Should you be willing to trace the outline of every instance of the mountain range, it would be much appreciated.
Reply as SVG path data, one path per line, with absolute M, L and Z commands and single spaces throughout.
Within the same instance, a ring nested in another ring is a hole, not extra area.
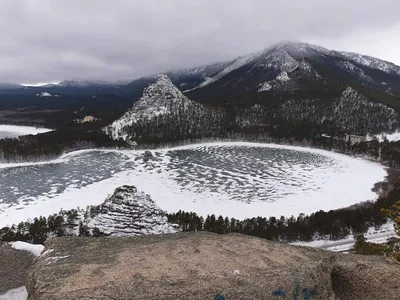
M 180 71 L 167 72 L 171 80 L 180 87 L 184 87 L 189 92 L 196 90 L 207 89 L 218 87 L 226 90 L 231 89 L 235 85 L 237 89 L 258 90 L 265 84 L 272 83 L 271 88 L 264 89 L 264 91 L 284 89 L 295 90 L 309 89 L 312 85 L 319 90 L 321 85 L 326 87 L 337 84 L 359 84 L 374 89 L 380 90 L 392 95 L 400 93 L 400 67 L 392 63 L 375 58 L 354 53 L 329 50 L 322 47 L 300 42 L 282 42 L 256 53 L 241 57 L 229 62 Z M 332 81 L 327 83 L 325 79 Z M 286 81 L 286 84 L 278 84 Z M 301 77 L 302 81 L 296 80 Z
M 36 105 L 40 109 L 57 109 L 62 106 L 62 113 L 53 122 L 61 118 L 66 120 L 74 118 L 73 113 L 85 106 L 85 115 L 92 114 L 108 123 L 115 122 L 105 130 L 115 138 L 124 138 L 136 141 L 153 142 L 177 139 L 200 138 L 213 136 L 224 137 L 234 134 L 263 133 L 280 136 L 305 138 L 321 134 L 338 135 L 349 133 L 362 135 L 394 132 L 399 128 L 400 96 L 400 67 L 392 63 L 372 57 L 354 53 L 329 50 L 319 46 L 301 42 L 285 41 L 269 47 L 263 50 L 228 61 L 187 69 L 170 71 L 125 82 L 90 81 L 81 79 L 67 80 L 54 85 L 0 91 L 0 109 L 12 109 L 15 105 L 26 106 Z M 10 100 L 10 95 L 18 100 L 2 102 L 2 98 Z M 44 93 L 57 96 L 37 97 Z
M 319 46 L 298 42 L 283 42 L 256 53 L 238 58 L 233 61 L 184 70 L 167 72 L 163 75 L 152 76 L 131 82 L 128 86 L 133 87 L 142 85 L 147 81 L 150 85 L 145 89 L 142 97 L 119 119 L 105 130 L 114 137 L 146 142 L 160 142 L 175 139 L 187 139 L 211 137 L 227 137 L 233 134 L 266 133 L 283 137 L 295 137 L 306 138 L 323 134 L 339 136 L 346 133 L 363 135 L 397 131 L 399 126 L 400 96 L 400 67 L 388 62 L 367 56 L 351 53 L 328 50 Z

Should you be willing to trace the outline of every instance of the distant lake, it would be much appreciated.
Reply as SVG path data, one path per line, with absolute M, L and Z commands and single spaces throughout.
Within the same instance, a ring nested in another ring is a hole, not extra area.
M 0 139 L 14 137 L 18 136 L 18 134 L 14 132 L 6 131 L 0 131 Z
M 0 139 L 17 137 L 23 135 L 27 135 L 32 134 L 34 135 L 51 131 L 51 129 L 43 128 L 39 128 L 27 126 L 26 126 L 4 125 L 0 124 Z

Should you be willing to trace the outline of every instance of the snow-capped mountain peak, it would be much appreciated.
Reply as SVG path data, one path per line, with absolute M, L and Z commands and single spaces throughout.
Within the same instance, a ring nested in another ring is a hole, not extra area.
M 159 74 L 156 78 L 156 82 L 144 90 L 142 99 L 140 100 L 145 100 L 145 98 L 153 98 L 156 96 L 165 96 L 165 99 L 168 99 L 173 101 L 183 97 L 185 98 L 181 92 L 171 81 L 167 76 L 163 74 Z
M 288 52 L 301 54 L 306 55 L 311 55 L 316 53 L 316 52 L 327 55 L 331 53 L 331 50 L 329 50 L 323 47 L 316 45 L 300 41 L 293 41 L 289 40 L 287 41 L 283 41 L 272 46 L 267 49 L 280 49 L 284 50 Z
M 220 86 L 225 88 L 229 85 L 243 85 L 245 81 L 253 88 L 259 87 L 263 84 L 272 80 L 279 74 L 286 72 L 290 78 L 293 71 L 300 69 L 296 78 L 307 77 L 311 80 L 324 80 L 319 70 L 327 71 L 329 76 L 335 73 L 334 76 L 341 77 L 345 76 L 354 82 L 391 93 L 393 88 L 399 91 L 398 79 L 394 78 L 389 78 L 380 72 L 384 72 L 390 76 L 396 76 L 400 75 L 400 67 L 392 63 L 368 56 L 354 53 L 332 50 L 316 45 L 298 41 L 284 41 L 273 45 L 259 52 L 253 53 L 249 55 L 239 57 L 229 63 L 225 64 L 223 68 L 211 76 L 207 76 L 201 83 L 184 92 L 189 92 L 206 87 L 212 84 L 215 86 L 220 82 Z M 292 89 L 296 88 L 296 82 L 292 82 L 293 84 L 282 86 L 279 88 Z M 391 82 L 394 86 L 385 87 L 381 84 L 382 80 L 384 83 Z M 229 80 L 224 78 L 229 74 Z M 261 90 L 265 91 L 264 87 Z
M 246 65 L 250 65 L 257 68 L 262 67 L 276 70 L 278 72 L 291 72 L 300 66 L 302 58 L 312 56 L 320 53 L 327 55 L 330 51 L 322 47 L 301 42 L 295 41 L 284 41 L 271 46 L 261 51 L 244 56 L 239 57 L 226 66 L 218 73 L 211 77 L 206 78 L 200 85 L 193 89 L 196 89 L 204 87 L 219 80 L 228 74 Z
M 87 80 L 76 78 L 75 79 L 69 80 L 65 80 L 55 85 L 53 85 L 53 87 L 64 88 L 68 87 L 71 88 L 79 88 L 92 87 L 96 87 L 112 85 L 112 83 L 100 80 Z
M 90 82 L 87 81 L 82 79 L 75 79 L 71 80 L 65 80 L 61 82 L 56 85 L 58 87 L 82 87 L 90 85 Z

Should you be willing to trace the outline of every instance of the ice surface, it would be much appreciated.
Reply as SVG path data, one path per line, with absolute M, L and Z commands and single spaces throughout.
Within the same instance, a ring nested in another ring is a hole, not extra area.
M 172 212 L 180 210 L 193 211 L 201 215 L 220 214 L 230 217 L 242 218 L 260 216 L 287 216 L 345 207 L 363 201 L 376 199 L 377 195 L 370 190 L 376 182 L 383 180 L 386 174 L 384 167 L 378 164 L 323 150 L 269 144 L 247 143 L 209 143 L 154 150 L 152 159 L 143 161 L 143 151 L 125 150 L 83 150 L 70 153 L 55 161 L 38 164 L 0 164 L 0 180 L 7 183 L 0 186 L 0 227 L 23 221 L 42 215 L 47 216 L 62 209 L 66 210 L 100 204 L 118 187 L 124 185 L 134 185 L 140 190 L 150 195 L 160 209 Z

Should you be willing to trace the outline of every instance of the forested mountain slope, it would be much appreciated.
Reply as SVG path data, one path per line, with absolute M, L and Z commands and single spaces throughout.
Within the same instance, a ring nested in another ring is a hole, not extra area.
M 370 57 L 351 53 L 328 50 L 318 46 L 295 42 L 283 42 L 257 53 L 238 58 L 230 62 L 172 72 L 156 77 L 156 83 L 151 83 L 145 90 L 141 99 L 121 118 L 105 129 L 114 139 L 121 138 L 138 142 L 164 142 L 194 138 L 225 137 L 250 134 L 265 134 L 278 137 L 307 139 L 326 134 L 339 137 L 346 133 L 362 135 L 396 131 L 399 127 L 400 95 L 400 68 L 394 64 Z
M 170 141 L 188 138 L 200 138 L 204 136 L 211 136 L 223 133 L 226 114 L 223 109 L 207 107 L 203 105 L 190 100 L 174 85 L 166 75 L 159 75 L 156 82 L 145 89 L 142 98 L 138 101 L 134 103 L 133 107 L 129 110 L 119 119 L 115 121 L 104 130 L 116 139 L 121 138 L 134 141 L 154 142 L 163 141 Z

